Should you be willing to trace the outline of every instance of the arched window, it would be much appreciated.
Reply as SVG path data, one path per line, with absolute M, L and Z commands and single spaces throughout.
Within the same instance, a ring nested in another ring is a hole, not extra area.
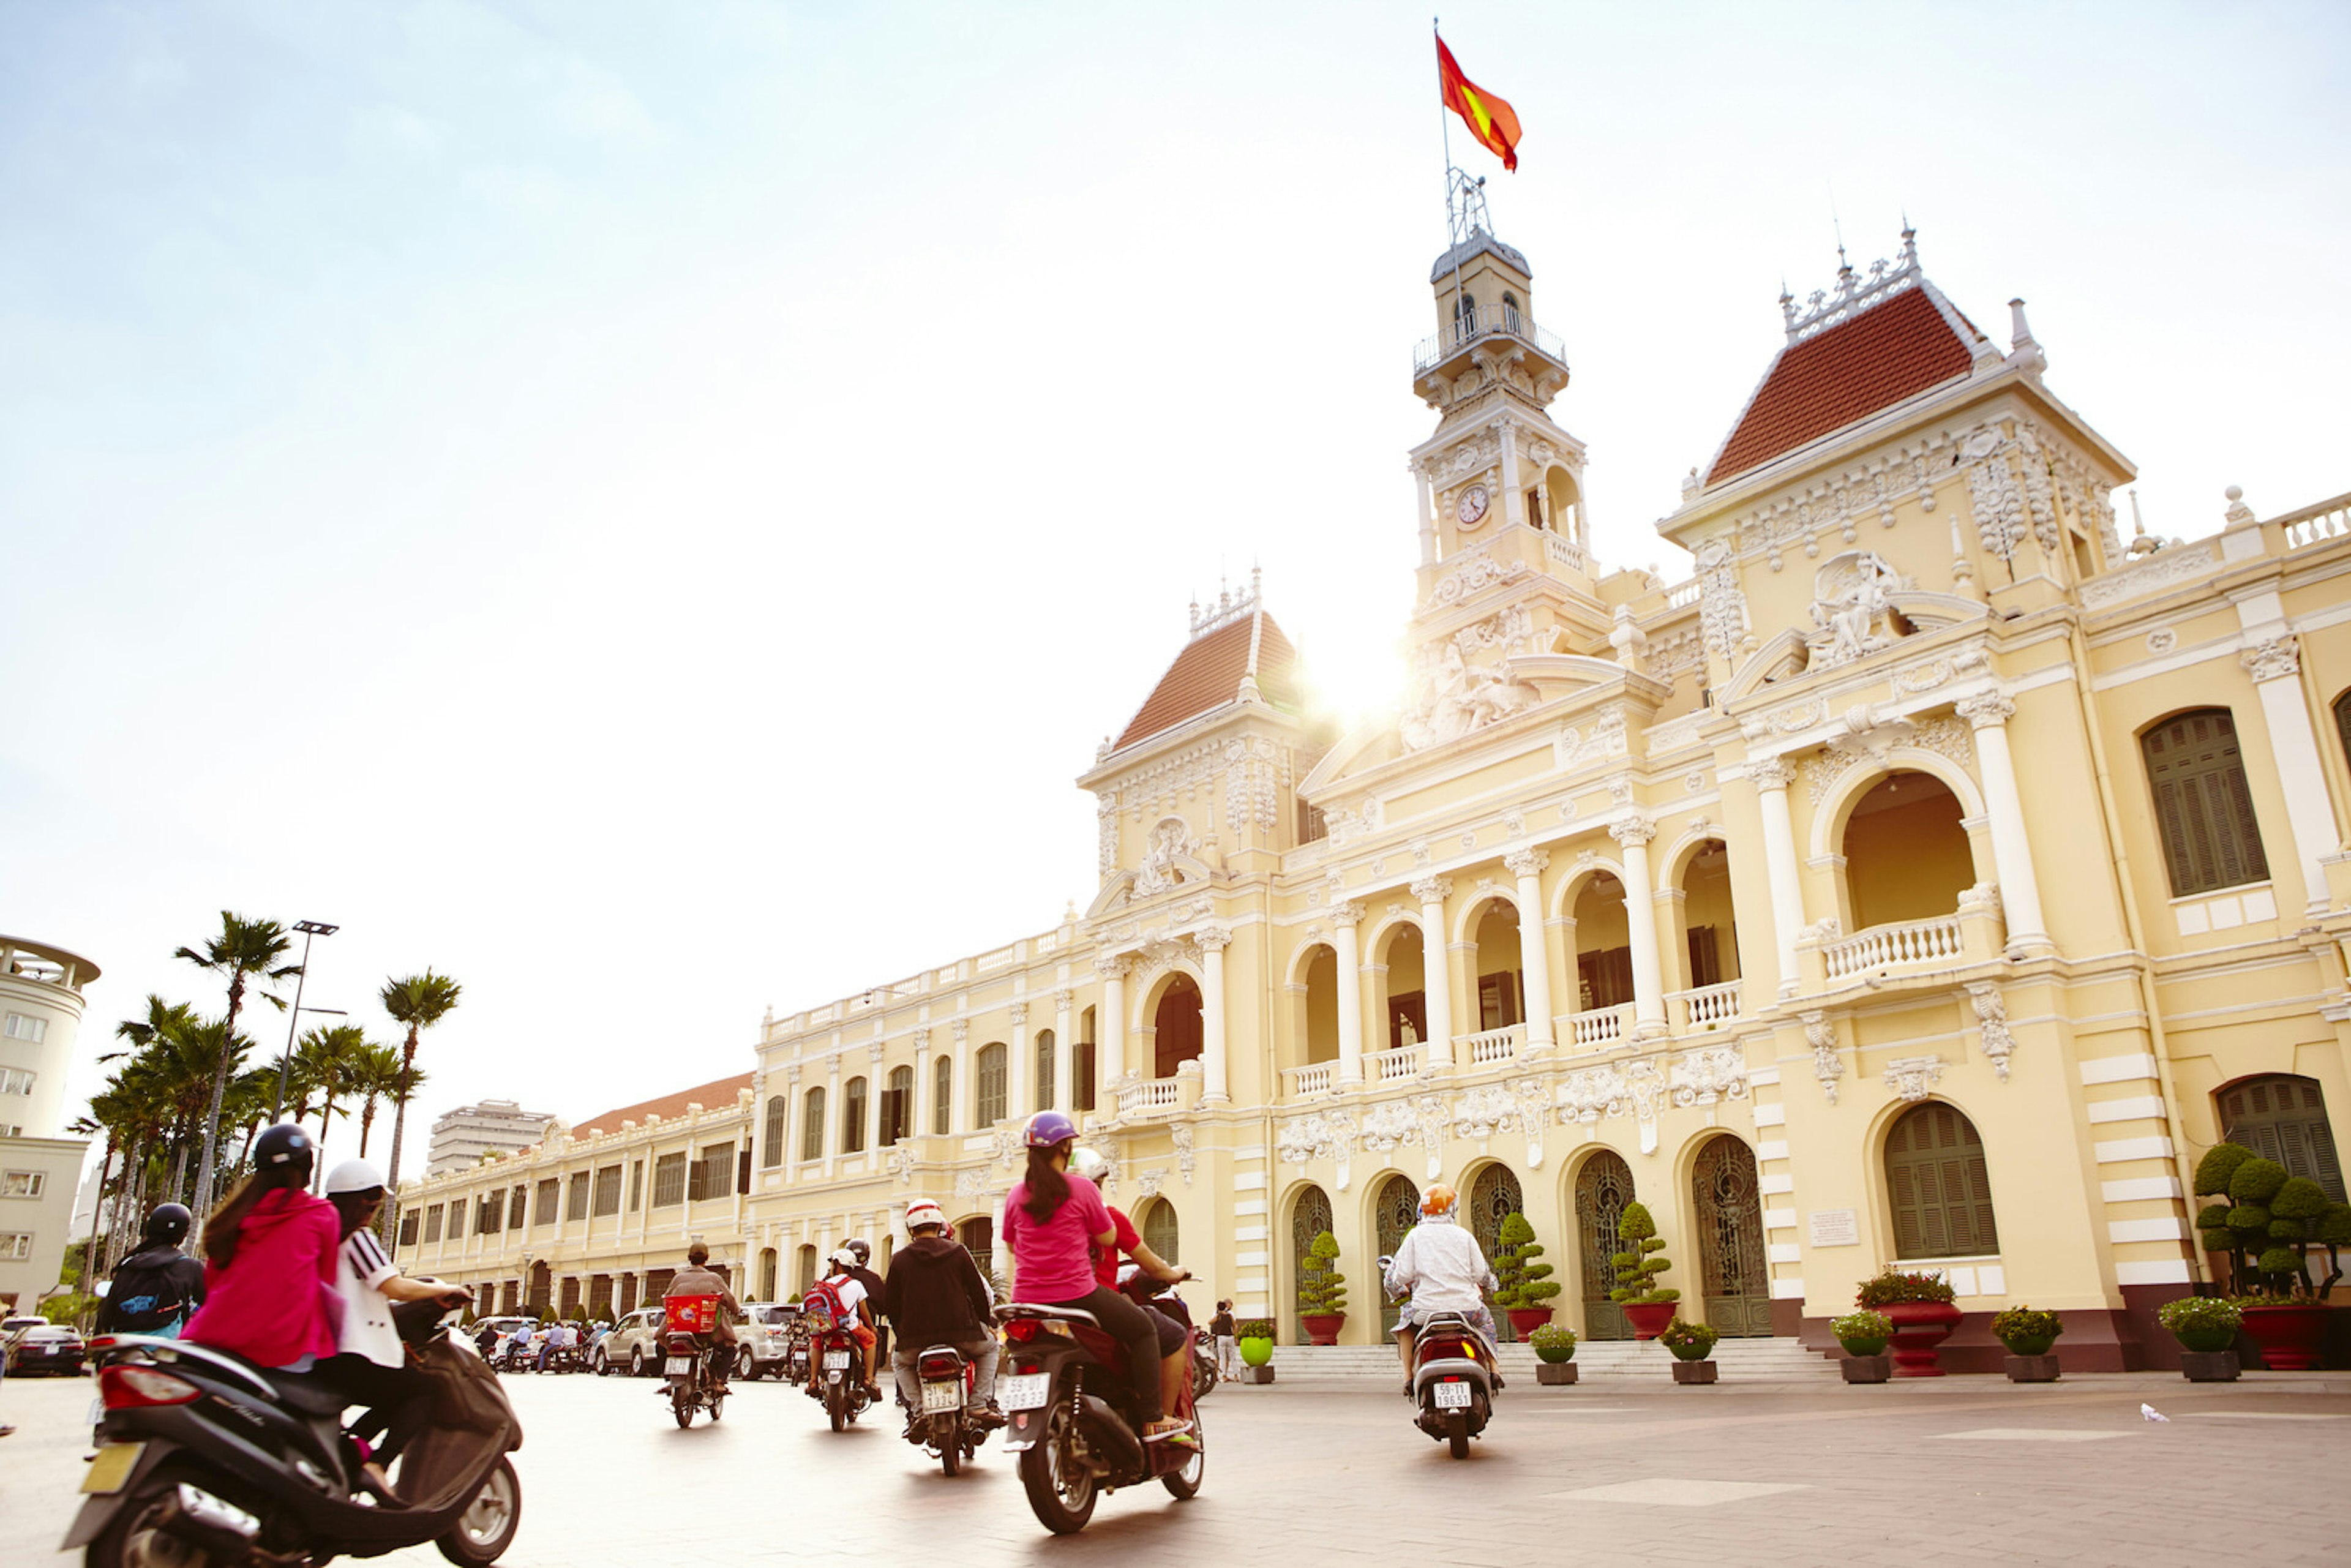
M 842 1110 L 842 1134 L 841 1146 L 842 1154 L 858 1154 L 865 1149 L 868 1101 L 867 1080 L 862 1075 L 849 1080 L 845 1085 Z
M 2179 897 L 2266 880 L 2269 874 L 2230 710 L 2210 707 L 2182 714 L 2145 733 L 2142 749 L 2173 894 Z
M 1477 329 L 1477 307 L 1474 296 L 1463 289 L 1457 300 L 1455 317 L 1458 336 L 1465 338 L 1473 334 Z
M 935 1135 L 945 1135 L 951 1132 L 953 1074 L 953 1064 L 950 1057 L 943 1052 L 936 1057 L 934 1069 L 934 1096 L 932 1133 Z
M 800 1155 L 803 1161 L 822 1158 L 825 1145 L 825 1091 L 821 1086 L 810 1088 L 805 1098 L 803 1124 Z
M 1960 894 L 1977 880 L 1960 800 L 1933 774 L 1896 769 L 1865 793 L 1849 812 L 1841 839 L 1853 930 L 1951 915 L 1958 908 Z
M 1905 1260 L 1988 1255 L 1999 1250 L 1983 1147 L 1970 1120 L 1951 1105 L 1938 1102 L 1920 1104 L 1900 1115 L 1888 1130 L 1886 1149 L 1886 1176 L 1894 1222 L 1896 1258 Z
M 981 1129 L 989 1126 L 1008 1115 L 1008 1047 L 1001 1042 L 991 1042 L 981 1049 L 976 1059 L 976 1083 L 975 1126 Z
M 1144 1245 L 1171 1265 L 1178 1264 L 1179 1231 L 1178 1219 L 1174 1206 L 1164 1197 L 1154 1200 L 1145 1211 L 1139 1229 Z
M 1035 1056 L 1036 1110 L 1055 1109 L 1054 1090 L 1056 1042 L 1052 1030 L 1038 1030 L 1034 1042 Z
M 1092 1111 L 1096 1108 L 1096 1009 L 1089 1007 L 1081 1011 L 1079 1030 L 1080 1039 L 1072 1047 L 1072 1110 Z
M 1183 1062 L 1197 1059 L 1203 1051 L 1203 1018 L 1201 991 L 1189 976 L 1178 974 L 1160 998 L 1155 1015 L 1155 1077 L 1172 1078 Z
M 958 1241 L 970 1254 L 984 1276 L 989 1275 L 992 1265 L 993 1241 L 993 1219 L 984 1216 L 968 1218 L 957 1223 L 956 1229 Z
M 796 1297 L 804 1296 L 816 1281 L 817 1249 L 812 1245 L 802 1245 L 797 1250 L 795 1266 Z
M 2351 690 L 2347 690 L 2335 700 L 2332 708 L 2338 730 L 2338 739 L 2346 756 L 2346 764 L 2351 764 Z
M 758 1299 L 771 1301 L 775 1300 L 778 1282 L 778 1255 L 776 1248 L 762 1249 L 759 1256 Z
M 1506 290 L 1502 296 L 1503 324 L 1506 329 L 1514 333 L 1520 330 L 1520 302 L 1514 293 Z
M 762 1167 L 772 1168 L 784 1164 L 788 1106 L 786 1095 L 774 1095 L 768 1100 L 763 1133 Z M 615 1172 L 615 1210 L 617 1210 L 617 1166 Z
M 2290 1175 L 2314 1180 L 2336 1202 L 2346 1201 L 2342 1168 L 2318 1082 L 2306 1077 L 2272 1073 L 2244 1080 L 2221 1090 L 2217 1096 L 2223 1137 L 2283 1166 Z
M 912 1098 L 914 1082 L 913 1068 L 900 1065 L 891 1071 L 882 1101 L 879 1146 L 893 1146 L 911 1134 Z

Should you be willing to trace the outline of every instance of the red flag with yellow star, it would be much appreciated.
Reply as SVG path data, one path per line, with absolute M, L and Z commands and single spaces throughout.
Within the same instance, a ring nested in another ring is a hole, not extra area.
M 1514 171 L 1517 165 L 1515 148 L 1522 133 L 1516 115 L 1509 102 L 1472 84 L 1465 76 L 1440 37 L 1437 41 L 1443 105 L 1459 116 L 1480 142 L 1503 160 L 1505 170 Z

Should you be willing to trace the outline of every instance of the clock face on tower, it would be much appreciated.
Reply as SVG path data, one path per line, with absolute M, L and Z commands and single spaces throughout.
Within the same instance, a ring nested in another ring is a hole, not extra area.
M 1474 528 L 1483 521 L 1489 505 L 1489 492 L 1484 486 L 1472 484 L 1461 493 L 1457 503 L 1457 517 L 1462 527 Z

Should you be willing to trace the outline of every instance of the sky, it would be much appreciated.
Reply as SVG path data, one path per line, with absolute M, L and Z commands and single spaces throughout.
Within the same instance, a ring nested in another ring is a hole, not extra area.
M 111 1029 L 153 992 L 218 1009 L 214 982 L 170 955 L 238 914 L 328 922 L 305 998 L 392 1039 L 374 996 L 386 977 L 432 967 L 464 985 L 459 1010 L 426 1038 L 410 1166 L 440 1110 L 492 1095 L 571 1118 L 746 1070 L 763 1010 L 805 1008 L 1044 929 L 1094 894 L 1092 800 L 1072 786 L 1183 644 L 1188 603 L 1251 571 L 1337 707 L 1370 712 L 1393 690 L 1417 543 L 1404 453 L 1434 425 L 1410 389 L 1409 350 L 1436 327 L 1427 269 L 1445 242 L 1441 126 L 1426 9 L 1383 4 L 1146 6 L 232 3 L 0 4 L 0 657 L 14 721 L 0 728 L 0 928 L 95 960 L 73 1092 L 95 1090 Z M 1486 177 L 1496 231 L 1532 260 L 1531 315 L 1564 340 L 1574 379 L 1552 413 L 1590 446 L 1590 514 L 1604 560 L 1687 572 L 1653 528 L 1720 441 L 1782 340 L 1777 296 L 1830 285 L 1840 232 L 1856 266 L 1894 252 L 1907 214 L 1930 278 L 2004 344 L 2009 298 L 2026 298 L 2052 388 L 2140 466 L 2137 499 L 2151 532 L 2210 534 L 2234 483 L 2264 517 L 2340 493 L 2351 303 L 2339 285 L 2351 231 L 2351 11 L 2339 5 L 1458 5 L 1444 33 L 1471 78 L 1513 103 L 1526 131 L 1514 174 L 1455 131 L 1453 158 Z

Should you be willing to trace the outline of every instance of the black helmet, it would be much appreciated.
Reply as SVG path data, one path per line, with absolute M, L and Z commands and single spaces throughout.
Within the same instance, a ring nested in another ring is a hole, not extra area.
M 182 1204 L 167 1202 L 155 1207 L 144 1221 L 142 1239 L 145 1243 L 175 1245 L 188 1234 L 192 1221 L 191 1211 Z
M 869 1262 L 871 1255 L 871 1248 L 863 1239 L 850 1239 L 846 1244 L 848 1249 L 856 1257 L 858 1267 L 863 1267 Z
M 314 1157 L 313 1141 L 302 1128 L 293 1124 L 278 1124 L 261 1132 L 253 1144 L 252 1157 L 256 1171 L 272 1179 L 270 1186 L 290 1186 L 307 1183 Z

